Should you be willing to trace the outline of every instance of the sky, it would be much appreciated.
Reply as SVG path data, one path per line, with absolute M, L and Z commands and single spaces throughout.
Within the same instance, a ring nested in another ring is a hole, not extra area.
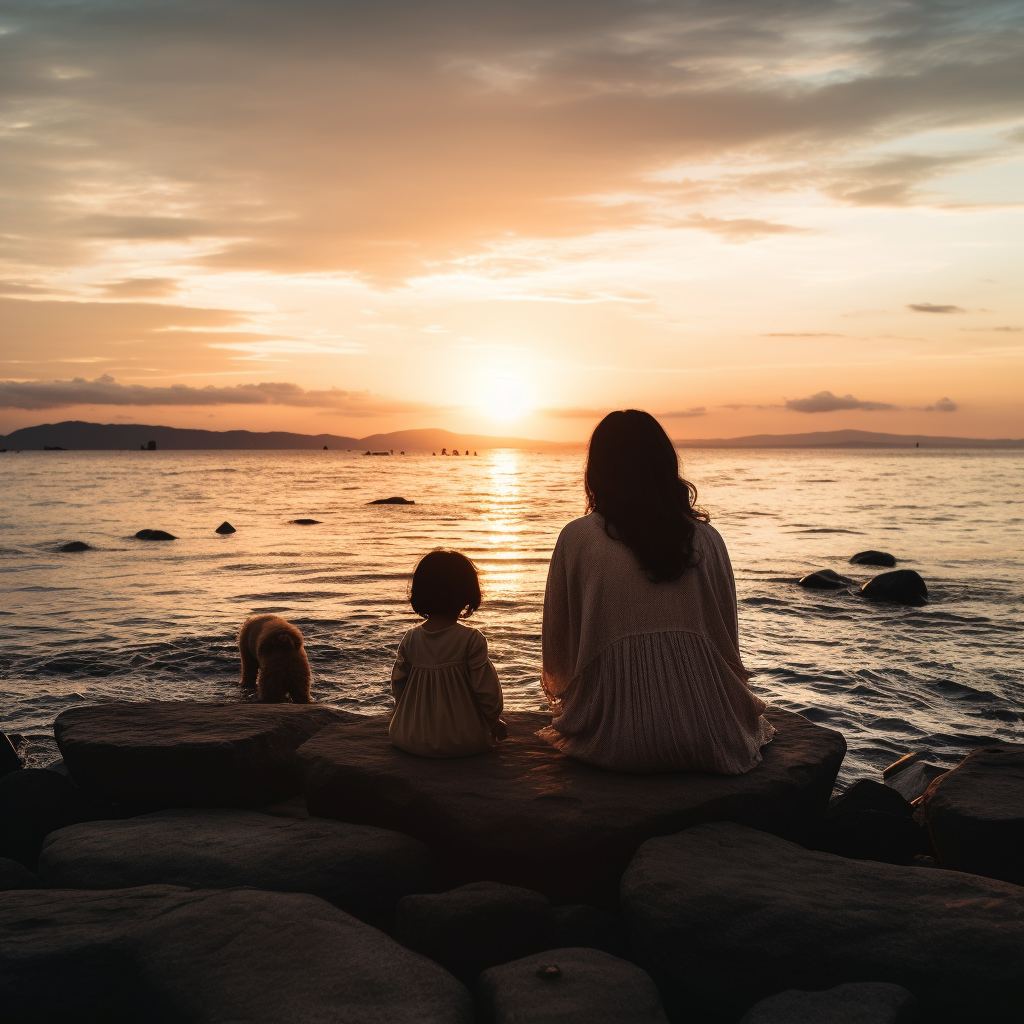
M 677 439 L 843 429 L 982 437 L 1024 437 L 1024 5 L 1018 0 L 680 0 L 414 0 L 410 2 L 322 0 L 0 0 L 0 431 L 68 419 L 352 435 L 419 427 L 564 440 L 584 439 L 608 409 L 649 409 Z

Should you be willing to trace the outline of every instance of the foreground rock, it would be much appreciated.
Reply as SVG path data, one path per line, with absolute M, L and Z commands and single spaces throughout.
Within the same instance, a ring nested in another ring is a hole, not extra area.
M 21 767 L 21 761 L 13 744 L 8 736 L 4 733 L 0 733 L 0 778 L 20 769 Z
M 151 541 L 165 541 L 178 539 L 176 536 L 162 530 L 142 529 L 135 534 L 136 539 Z
M 37 874 L 31 871 L 20 862 L 6 857 L 0 857 L 0 891 L 38 888 L 40 884 Z
M 922 804 L 925 821 L 941 864 L 945 867 L 998 879 L 1024 886 L 1024 745 L 1005 744 L 984 747 L 974 751 L 955 768 L 935 780 L 924 794 Z
M 917 854 L 929 852 L 926 836 L 913 817 L 913 807 L 895 790 L 872 780 L 860 780 L 843 794 L 831 802 L 813 843 L 813 848 L 846 857 L 872 860 L 896 864 L 910 864 Z
M 346 715 L 343 721 L 320 732 L 298 751 L 307 805 L 312 814 L 402 831 L 424 841 L 439 857 L 447 885 L 487 879 L 538 890 L 557 903 L 615 904 L 619 877 L 640 843 L 653 836 L 669 834 L 703 821 L 736 820 L 783 835 L 803 837 L 823 814 L 846 746 L 842 735 L 781 710 L 767 715 L 779 731 L 759 766 L 741 777 L 691 773 L 634 775 L 611 772 L 565 757 L 533 735 L 551 719 L 543 713 L 512 712 L 505 715 L 510 738 L 490 752 L 470 758 L 436 760 L 420 758 L 387 745 L 387 716 Z
M 473 1024 L 472 1000 L 467 990 L 437 965 L 408 951 L 383 934 L 313 896 L 252 891 L 192 892 L 163 885 L 101 893 L 54 890 L 8 893 L 0 906 L 0 1000 L 6 1019 L 16 1021 L 172 1021 L 176 1024 L 225 1021 L 277 1024 L 286 1021 L 344 1021 L 348 1024 Z
M 647 842 L 639 851 L 622 880 L 623 910 L 639 963 L 655 977 L 670 1014 L 677 1011 L 708 1022 L 732 1021 L 755 1002 L 786 988 L 821 989 L 857 979 L 902 984 L 918 998 L 926 1021 L 953 1022 L 1015 1019 L 1024 993 L 1024 888 L 961 873 L 856 861 L 802 849 L 779 838 L 732 823 L 718 823 Z
M 495 967 L 484 972 L 476 987 L 478 1021 L 482 1024 L 668 1024 L 658 992 L 650 976 L 633 964 L 593 949 L 562 948 Z
M 829 569 L 815 571 L 799 579 L 798 584 L 804 588 L 833 590 L 842 589 L 856 582 Z
M 301 789 L 294 750 L 325 726 L 337 722 L 341 714 L 323 707 L 305 705 L 217 704 L 171 701 L 163 702 L 114 703 L 75 708 L 60 713 L 53 725 L 56 741 L 72 778 L 85 790 L 105 800 L 131 805 L 135 810 L 171 807 L 255 807 L 292 796 Z
M 886 567 L 894 567 L 897 560 L 891 553 L 874 550 L 869 550 L 856 553 L 849 559 L 849 563 L 853 564 Z
M 87 543 L 79 541 L 73 541 L 60 546 L 58 550 L 63 553 L 71 553 L 82 552 L 92 550 L 90 546 Z
M 910 992 L 898 985 L 875 982 L 861 982 L 844 984 L 822 992 L 790 990 L 768 998 L 755 1005 L 742 1019 L 740 1024 L 810 1024 L 817 1022 L 832 1024 L 914 1024 L 918 1020 L 917 1000 Z
M 369 504 L 374 505 L 414 505 L 416 501 L 405 499 L 404 497 L 396 496 L 387 498 L 377 499 L 367 503 Z
M 281 892 L 301 892 L 316 895 L 353 914 L 377 921 L 409 893 L 430 892 L 438 888 L 433 857 L 423 843 L 395 832 L 315 818 L 282 817 L 242 810 L 186 810 L 176 809 L 118 821 L 91 822 L 61 829 L 47 837 L 39 862 L 40 878 L 49 887 L 72 889 L 113 889 L 161 883 L 207 889 L 244 886 Z
M 926 584 L 922 577 L 914 570 L 895 570 L 897 571 L 881 574 L 862 585 L 861 592 L 863 596 L 873 601 L 897 603 L 912 606 L 921 606 L 928 603 L 928 593 Z

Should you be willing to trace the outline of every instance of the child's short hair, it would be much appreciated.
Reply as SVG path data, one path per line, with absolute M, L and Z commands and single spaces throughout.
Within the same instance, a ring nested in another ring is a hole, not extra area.
M 479 608 L 481 601 L 480 587 L 476 568 L 471 560 L 456 550 L 435 549 L 424 556 L 417 565 L 413 575 L 410 594 L 410 601 L 414 611 L 425 617 L 431 614 L 451 615 L 467 617 Z

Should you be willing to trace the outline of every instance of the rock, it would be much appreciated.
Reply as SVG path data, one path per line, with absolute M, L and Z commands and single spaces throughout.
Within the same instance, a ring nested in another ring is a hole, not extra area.
M 18 861 L 30 869 L 35 870 L 38 855 L 46 835 L 53 831 L 94 817 L 92 804 L 77 787 L 62 775 L 48 770 L 31 768 L 11 773 L 0 779 L 0 856 Z
M 939 776 L 945 774 L 945 769 L 926 763 L 920 753 L 915 752 L 905 756 L 883 770 L 884 785 L 893 789 L 911 803 L 921 797 L 933 780 Z
M 473 1024 L 473 1007 L 469 991 L 435 964 L 404 949 L 384 934 L 310 895 L 254 891 L 187 891 L 166 885 L 113 891 L 75 892 L 60 890 L 8 893 L 0 907 L 0 1004 L 11 1021 L 172 1021 L 176 1024 L 206 1024 L 217 1021 L 275 1024 L 286 1021 L 345 1021 L 354 1024 Z
M 158 530 L 144 529 L 138 531 L 135 535 L 136 539 L 151 541 L 165 541 L 178 539 L 177 537 L 163 530 Z
M 914 570 L 897 570 L 892 572 L 880 574 L 864 584 L 861 589 L 861 593 L 870 600 L 896 603 L 913 606 L 921 606 L 928 603 L 927 586 L 921 576 Z
M 299 518 L 290 521 L 291 523 L 299 525 L 317 525 L 321 524 L 321 521 L 309 518 Z
M 884 567 L 895 567 L 897 559 L 890 553 L 873 550 L 869 550 L 856 553 L 849 560 L 849 564 L 866 565 Z
M 430 958 L 467 983 L 474 981 L 482 970 L 545 949 L 553 920 L 550 903 L 544 896 L 531 890 L 489 882 L 476 882 L 443 893 L 406 896 L 398 902 L 395 937 L 407 947 Z
M 851 579 L 840 575 L 829 569 L 816 571 L 801 578 L 797 583 L 801 586 L 814 589 L 841 589 L 856 582 Z
M 228 535 L 237 532 L 235 528 L 228 522 L 224 521 L 221 525 L 216 528 L 215 533 L 223 535 Z
M 482 974 L 476 987 L 478 1020 L 483 1024 L 668 1024 L 658 991 L 650 977 L 636 965 L 594 949 L 562 948 L 491 968 Z
M 923 815 L 939 860 L 943 867 L 985 876 L 1024 886 L 1024 745 L 1002 744 L 976 749 L 951 771 L 934 780 L 922 798 Z
M 4 857 L 0 857 L 0 891 L 38 888 L 40 884 L 37 874 L 26 867 L 19 861 Z
M 6 734 L 0 732 L 0 778 L 20 769 L 22 767 L 21 762 L 14 745 Z
M 918 1020 L 917 1001 L 913 994 L 901 986 L 879 982 L 854 982 L 840 985 L 825 991 L 813 992 L 790 990 L 770 997 L 756 1004 L 741 1020 L 740 1024 L 841 1024 L 914 1024 Z
M 629 958 L 629 947 L 624 925 L 620 918 L 604 910 L 584 904 L 568 904 L 554 907 L 552 911 L 552 925 L 548 940 L 550 947 L 557 949 L 570 947 L 596 949 L 617 957 Z
M 399 831 L 423 840 L 438 855 L 446 885 L 489 879 L 540 891 L 557 903 L 589 903 L 605 907 L 616 905 L 619 877 L 640 843 L 653 836 L 669 834 L 702 821 L 730 819 L 793 837 L 803 837 L 823 815 L 846 746 L 842 736 L 786 711 L 771 711 L 768 716 L 780 733 L 764 750 L 763 763 L 744 775 L 728 776 L 700 773 L 628 774 L 607 771 L 564 756 L 533 735 L 551 721 L 547 713 L 507 712 L 508 739 L 491 751 L 466 759 L 423 759 L 388 745 L 388 717 L 339 713 L 343 720 L 321 732 L 297 751 L 309 813 Z
M 164 883 L 198 890 L 244 886 L 282 892 L 302 892 L 316 895 L 353 914 L 375 919 L 393 910 L 401 896 L 437 890 L 434 859 L 423 843 L 398 833 L 323 819 L 275 816 L 251 811 L 174 809 L 118 821 L 91 822 L 60 829 L 47 837 L 39 862 L 40 877 L 48 887 L 71 889 L 114 889 Z
M 638 962 L 655 977 L 668 1011 L 710 1023 L 732 1021 L 755 1002 L 787 988 L 822 989 L 858 978 L 902 984 L 920 999 L 923 1018 L 936 1024 L 1015 1019 L 1024 993 L 1024 890 L 1006 883 L 950 871 L 927 870 L 844 858 L 805 850 L 780 838 L 730 822 L 696 826 L 677 835 L 647 841 L 637 854 L 622 880 L 622 909 Z
M 70 774 L 64 761 L 63 758 L 57 758 L 52 761 L 47 763 L 44 767 L 50 771 L 56 772 L 61 775 L 70 780 Z
M 166 807 L 256 807 L 294 795 L 301 790 L 294 750 L 326 725 L 336 722 L 343 713 L 315 705 L 219 703 L 165 701 L 113 703 L 73 708 L 60 713 L 54 724 L 55 739 L 72 776 L 83 789 L 104 800 L 131 805 L 136 810 L 154 810 Z
M 373 505 L 414 505 L 415 501 L 406 499 L 403 497 L 396 496 L 387 498 L 374 500 L 367 503 Z
M 84 552 L 92 549 L 87 543 L 79 541 L 72 541 L 59 547 L 58 551 L 65 553 Z

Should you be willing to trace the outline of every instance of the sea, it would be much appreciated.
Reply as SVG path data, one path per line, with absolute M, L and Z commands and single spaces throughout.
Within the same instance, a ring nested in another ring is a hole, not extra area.
M 456 457 L 418 453 L 372 456 L 343 451 L 44 451 L 0 453 L 0 728 L 12 736 L 29 765 L 45 765 L 58 756 L 51 725 L 64 708 L 102 701 L 162 699 L 241 701 L 236 637 L 240 623 L 252 613 L 278 612 L 302 628 L 311 662 L 315 700 L 357 713 L 380 713 L 390 708 L 389 674 L 402 633 L 418 621 L 406 600 L 411 573 L 419 556 L 439 545 L 464 551 L 480 568 L 485 603 L 471 621 L 485 632 L 510 709 L 545 709 L 540 683 L 542 601 L 549 558 L 561 527 L 584 513 L 583 450 L 548 452 L 503 449 Z M 946 767 L 982 743 L 1024 739 L 1024 451 L 894 450 L 682 450 L 682 467 L 729 547 L 737 581 L 741 649 L 753 689 L 769 703 L 844 733 L 849 746 L 839 785 L 864 777 L 879 779 L 882 768 L 913 750 Z M 926 579 L 931 602 L 922 608 L 870 603 L 854 587 L 836 592 L 805 590 L 796 581 L 810 571 L 829 567 L 862 583 L 882 570 L 847 564 L 852 553 L 869 548 L 887 550 Z M 138 529 L 165 529 L 178 539 L 159 543 L 134 539 Z M 76 539 L 92 547 L 83 553 L 61 553 L 58 547 Z M 402 495 L 415 505 L 374 505 L 372 500 Z M 226 519 L 238 532 L 222 537 L 214 529 Z

